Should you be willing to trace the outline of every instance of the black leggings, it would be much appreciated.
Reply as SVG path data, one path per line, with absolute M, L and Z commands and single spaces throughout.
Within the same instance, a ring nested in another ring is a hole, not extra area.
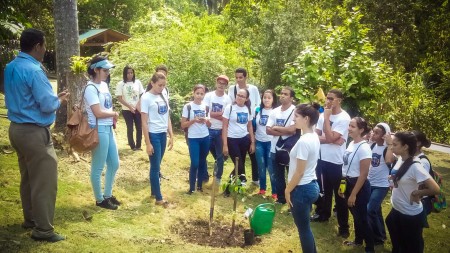
M 424 243 L 422 234 L 423 228 L 423 220 L 424 212 L 417 215 L 412 216 L 403 214 L 393 208 L 392 208 L 390 212 L 386 218 L 386 223 L 390 236 L 392 244 L 392 253 L 423 253 L 424 247 Z
M 227 139 L 227 143 L 229 152 L 229 156 L 230 156 L 234 164 L 236 165 L 236 157 L 239 157 L 238 172 L 238 174 L 241 180 L 246 180 L 245 173 L 245 163 L 246 155 L 250 147 L 250 139 L 248 134 L 247 136 L 240 138 L 232 138 L 228 137 Z M 230 174 L 230 176 L 235 174 L 234 169 Z

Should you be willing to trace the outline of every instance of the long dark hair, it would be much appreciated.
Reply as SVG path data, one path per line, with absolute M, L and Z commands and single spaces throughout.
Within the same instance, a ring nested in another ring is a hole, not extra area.
M 401 177 L 405 175 L 405 174 L 413 163 L 414 155 L 416 151 L 417 145 L 417 140 L 415 136 L 412 132 L 398 132 L 393 136 L 403 145 L 407 145 L 408 147 L 408 151 L 409 157 L 403 162 L 395 176 L 394 181 L 395 185 L 401 178 Z
M 125 66 L 123 70 L 123 81 L 125 84 L 128 80 L 127 75 L 128 70 L 131 69 L 133 72 L 132 82 L 134 83 L 135 81 L 135 71 L 132 67 L 128 66 Z
M 310 122 L 309 123 L 310 127 L 316 124 L 317 124 L 319 116 L 320 116 L 319 110 L 320 106 L 319 104 L 315 102 L 311 102 L 311 103 L 298 104 L 294 112 L 304 117 L 308 116 L 310 118 Z
M 429 148 L 431 145 L 431 141 L 426 137 L 425 133 L 422 132 L 418 130 L 414 130 L 413 133 L 416 137 L 417 141 L 421 143 L 420 144 L 419 149 L 423 147 Z
M 146 92 L 150 91 L 152 88 L 151 82 L 155 83 L 159 80 L 162 79 L 166 80 L 166 76 L 163 74 L 159 72 L 155 72 L 148 83 L 146 90 Z
M 275 108 L 277 104 L 277 99 L 276 94 L 273 89 L 268 89 L 264 91 L 261 96 L 260 110 L 261 110 L 265 107 L 263 102 L 264 94 L 266 93 L 270 93 L 272 95 L 273 99 L 272 105 L 271 108 Z
M 251 108 L 251 102 L 249 98 L 250 94 L 248 90 L 249 89 L 243 89 L 246 91 L 247 97 L 246 95 L 246 100 L 244 104 L 245 104 L 249 111 L 249 114 L 252 115 Z
M 95 67 L 93 70 L 90 66 L 91 66 L 91 65 L 96 63 L 107 59 L 106 57 L 99 55 L 97 55 L 93 57 L 90 61 L 88 65 L 88 67 L 87 71 L 90 77 L 91 75 L 93 79 L 94 78 L 96 77 Z
M 361 133 L 361 137 L 365 136 L 367 134 L 371 131 L 371 128 L 365 120 L 361 117 L 356 117 L 352 118 L 355 119 L 357 127 L 360 129 L 363 129 L 363 132 Z

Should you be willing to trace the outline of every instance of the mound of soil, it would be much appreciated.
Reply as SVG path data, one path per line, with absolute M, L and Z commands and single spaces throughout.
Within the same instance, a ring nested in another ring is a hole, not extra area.
M 213 247 L 223 248 L 228 247 L 244 247 L 244 232 L 245 228 L 241 225 L 236 225 L 234 232 L 231 236 L 231 220 L 229 224 L 223 224 L 216 221 L 212 224 L 212 234 L 213 235 L 209 236 L 209 230 L 208 221 L 202 220 L 196 220 L 192 221 L 180 221 L 180 224 L 171 226 L 172 232 L 178 234 L 183 240 L 187 242 L 205 246 L 205 245 Z M 255 238 L 255 242 L 257 242 L 259 238 Z

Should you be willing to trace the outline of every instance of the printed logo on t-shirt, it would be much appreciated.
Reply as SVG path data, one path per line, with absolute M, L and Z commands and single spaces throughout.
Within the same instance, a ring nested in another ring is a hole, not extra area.
M 156 102 L 158 106 L 158 113 L 162 115 L 165 115 L 163 114 L 167 113 L 168 109 L 168 107 L 164 101 L 158 101 L 160 102 Z
M 223 108 L 223 105 L 218 103 L 212 103 L 212 108 L 211 108 L 212 110 L 210 111 L 215 112 L 221 112 Z
M 248 113 L 244 112 L 237 112 L 237 123 L 242 124 L 247 124 L 248 120 Z
M 276 119 L 276 121 L 275 125 L 278 126 L 284 126 L 285 120 L 286 119 Z
M 104 108 L 108 109 L 112 108 L 112 98 L 110 94 L 108 93 L 103 93 L 105 99 L 104 104 Z
M 204 118 L 206 114 L 205 110 L 193 110 L 194 114 L 194 117 Z
M 345 151 L 343 158 L 344 164 L 344 165 L 348 165 L 348 161 L 349 155 L 353 152 Z
M 268 119 L 268 115 L 261 115 L 260 117 L 259 124 L 262 126 L 266 126 Z
M 371 163 L 373 167 L 378 167 L 380 165 L 381 155 L 374 153 L 373 152 L 372 157 Z
M 127 87 L 126 85 L 126 91 L 128 95 L 129 98 L 133 101 L 137 101 L 138 99 L 138 95 L 134 92 L 134 88 L 132 86 L 128 85 Z

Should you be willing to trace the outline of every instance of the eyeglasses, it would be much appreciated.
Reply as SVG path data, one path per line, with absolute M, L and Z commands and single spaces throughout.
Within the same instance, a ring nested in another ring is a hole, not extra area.
M 246 99 L 246 96 L 241 94 L 238 94 L 235 96 Z

